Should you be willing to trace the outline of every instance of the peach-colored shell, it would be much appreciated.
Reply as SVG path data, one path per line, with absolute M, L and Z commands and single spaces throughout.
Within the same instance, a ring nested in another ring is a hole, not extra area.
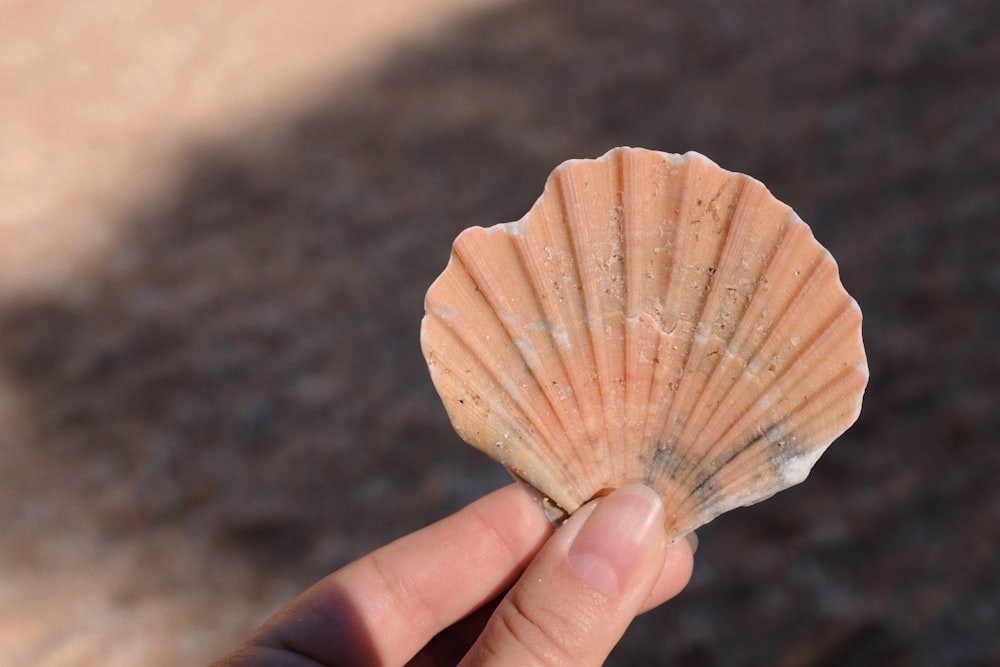
M 432 377 L 457 432 L 466 441 L 496 459 L 562 511 L 571 513 L 596 495 L 631 482 L 647 483 L 663 496 L 671 538 L 681 537 L 725 511 L 760 501 L 804 479 L 823 450 L 858 418 L 868 372 L 861 336 L 861 311 L 840 283 L 836 263 L 796 214 L 753 178 L 724 170 L 697 152 L 677 155 L 620 147 L 595 160 L 571 160 L 560 165 L 549 178 L 542 196 L 521 221 L 465 230 L 455 241 L 449 266 L 428 290 L 420 340 Z

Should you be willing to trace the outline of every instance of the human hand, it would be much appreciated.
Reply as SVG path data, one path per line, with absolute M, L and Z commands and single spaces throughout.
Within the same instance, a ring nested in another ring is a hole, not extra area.
M 694 562 L 688 541 L 666 544 L 662 503 L 653 490 L 637 485 L 624 488 L 582 507 L 556 531 L 520 484 L 498 490 L 449 517 L 387 545 L 327 576 L 287 605 L 214 667 L 315 667 L 319 665 L 528 665 L 570 666 L 601 665 L 634 617 L 676 595 L 688 583 Z

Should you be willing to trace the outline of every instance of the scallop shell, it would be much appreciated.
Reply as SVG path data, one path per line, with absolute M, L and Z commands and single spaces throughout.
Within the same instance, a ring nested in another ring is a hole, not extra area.
M 571 513 L 589 500 L 627 483 L 642 482 L 659 491 L 665 503 L 668 531 L 674 540 L 730 509 L 754 503 L 805 479 L 820 454 L 858 418 L 868 372 L 861 336 L 861 311 L 841 285 L 836 263 L 798 216 L 754 178 L 724 170 L 697 152 L 677 155 L 620 147 L 595 160 L 571 160 L 560 165 L 548 179 L 543 194 L 521 221 L 465 230 L 455 241 L 449 265 L 427 292 L 420 339 L 431 376 L 455 428 L 464 440 L 491 456 L 539 492 L 558 513 Z

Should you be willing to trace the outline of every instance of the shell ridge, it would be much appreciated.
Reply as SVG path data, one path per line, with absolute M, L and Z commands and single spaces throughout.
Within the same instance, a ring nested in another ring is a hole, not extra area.
M 857 372 L 857 368 L 853 365 L 829 368 L 822 364 L 838 347 L 853 348 L 853 341 L 842 336 L 842 330 L 852 326 L 859 312 L 850 303 L 845 303 L 840 311 L 833 316 L 824 326 L 813 340 L 799 352 L 796 360 L 789 365 L 767 393 L 789 396 L 796 396 L 803 385 L 815 378 L 827 378 L 819 388 L 812 388 L 807 392 L 808 396 L 797 402 L 794 409 L 788 412 L 787 416 L 791 417 L 802 411 L 820 396 L 831 382 L 847 373 Z M 812 369 L 812 373 L 801 371 L 796 377 L 793 370 L 803 367 Z
M 589 320 L 588 306 L 583 289 L 584 278 L 580 269 L 580 258 L 574 239 L 572 225 L 568 224 L 570 208 L 562 178 L 564 172 L 581 161 L 569 161 L 557 168 L 547 184 L 546 191 L 551 187 L 556 196 L 554 200 L 558 208 L 557 214 L 553 217 L 558 221 L 566 242 L 564 247 L 570 258 L 568 264 L 573 270 L 573 288 L 568 296 L 577 305 L 581 320 L 585 322 Z M 606 461 L 608 454 L 605 444 L 607 440 L 603 409 L 598 412 L 589 424 L 579 398 L 578 403 L 588 440 L 586 446 L 599 457 L 599 461 Z M 599 383 L 590 383 L 587 378 L 575 373 L 570 376 L 571 387 L 575 397 L 586 396 L 595 392 L 601 400 Z M 597 369 L 596 353 L 590 331 L 588 326 L 585 336 L 586 341 L 580 353 L 584 355 L 587 367 Z M 567 511 L 575 511 L 576 507 L 566 506 Z M 586 499 L 581 497 L 578 504 L 582 504 Z M 597 451 L 603 447 L 605 451 Z
M 795 426 L 788 431 L 813 437 L 800 439 L 807 445 L 801 451 L 792 454 L 808 453 L 818 443 L 825 443 L 824 448 L 833 442 L 832 432 L 844 430 L 855 422 L 860 412 L 860 398 L 850 406 L 852 410 L 842 413 L 831 413 L 829 408 L 845 394 L 860 387 L 862 392 L 867 378 L 851 365 L 843 368 L 813 393 L 810 400 L 803 403 L 803 407 L 791 414 L 789 421 Z
M 503 410 L 502 414 L 506 415 L 507 419 L 501 417 L 497 420 L 506 424 L 505 431 L 510 439 L 514 441 L 518 440 L 530 446 L 536 439 L 537 430 L 532 427 L 532 421 L 522 411 L 522 418 L 518 419 L 508 410 Z M 491 446 L 486 453 L 496 460 L 506 465 L 518 468 L 529 465 L 524 459 L 539 460 L 538 453 L 532 448 L 521 449 L 519 453 L 520 461 L 515 458 L 502 456 L 496 446 Z M 447 388 L 447 375 L 454 375 L 453 371 L 448 367 L 435 371 L 438 359 L 437 353 L 432 350 L 427 352 L 428 364 L 432 371 L 432 379 L 436 388 Z M 442 322 L 442 329 L 465 347 L 466 342 L 446 323 Z M 476 361 L 479 365 L 491 379 L 496 378 L 486 366 Z M 445 405 L 446 409 L 451 416 L 453 406 Z M 501 414 L 493 404 L 491 412 Z M 466 436 L 463 429 L 458 429 L 461 435 Z M 457 427 L 459 423 L 453 419 Z M 498 382 L 497 387 L 503 387 Z M 433 318 L 440 321 L 440 318 Z
M 737 507 L 751 504 L 770 496 L 788 486 L 783 479 L 775 479 L 770 486 L 757 486 L 750 492 L 745 492 L 738 496 L 732 495 L 732 488 L 738 488 L 738 483 L 755 476 L 762 476 L 762 471 L 769 471 L 775 465 L 766 449 L 780 449 L 786 445 L 782 441 L 771 442 L 767 434 L 780 429 L 781 420 L 767 427 L 761 427 L 758 433 L 745 439 L 744 444 L 734 447 L 725 458 L 716 463 L 713 470 L 697 483 L 690 494 L 677 509 L 677 517 L 704 514 L 708 508 L 714 507 L 713 512 L 721 513 Z M 737 471 L 722 484 L 718 481 L 737 461 L 751 456 L 750 461 L 742 461 L 743 469 Z M 762 451 L 755 451 L 762 444 Z M 705 489 L 709 490 L 705 493 L 698 493 Z M 755 456 L 762 461 L 753 460 Z
M 650 318 L 658 339 L 653 376 L 649 387 L 648 400 L 649 405 L 663 404 L 663 409 L 658 412 L 647 409 L 643 425 L 643 432 L 657 451 L 654 455 L 654 461 L 649 462 L 651 467 L 655 465 L 661 469 L 656 475 L 647 472 L 648 480 L 663 475 L 669 461 L 676 455 L 675 444 L 666 440 L 663 433 L 666 427 L 667 414 L 676 400 L 676 385 L 680 378 L 680 367 L 676 360 L 671 364 L 671 351 L 676 348 L 671 344 L 675 340 L 674 331 L 665 331 L 656 319 Z
M 569 242 L 568 249 L 572 256 L 572 263 L 575 269 L 579 288 L 583 319 L 587 326 L 587 338 L 589 343 L 590 359 L 596 376 L 597 394 L 601 409 L 597 411 L 600 422 L 597 445 L 604 450 L 599 461 L 606 466 L 611 457 L 606 416 L 604 409 L 605 399 L 605 392 L 601 382 L 601 365 L 593 330 L 590 323 L 595 314 L 597 304 L 592 304 L 586 288 L 587 281 L 581 270 L 586 258 L 581 252 L 579 236 L 575 227 L 575 217 L 572 221 L 570 216 L 576 216 L 571 204 L 576 200 L 571 187 L 567 187 L 572 169 L 557 169 L 559 203 L 564 214 L 562 218 L 565 222 L 566 235 Z
M 735 426 L 748 420 L 752 421 L 754 417 L 758 414 L 769 395 L 778 384 L 782 375 L 791 368 L 794 364 L 786 364 L 780 371 L 770 378 L 769 382 L 758 388 L 759 399 L 746 406 L 734 422 Z M 712 441 L 702 452 L 700 457 L 692 467 L 695 471 L 709 457 L 713 455 L 714 451 L 724 443 L 731 442 L 739 439 L 732 434 L 732 427 Z M 774 320 L 775 325 L 761 342 L 770 341 L 781 323 L 787 321 L 788 312 L 792 312 L 796 301 L 804 301 L 809 294 L 804 290 L 799 290 L 795 297 L 789 301 Z M 824 263 L 818 261 L 809 277 L 802 284 L 808 284 L 815 273 L 819 271 Z M 756 377 L 761 377 L 751 371 L 751 365 L 756 357 L 755 355 L 747 359 L 746 368 L 749 373 Z
M 773 318 L 773 325 L 760 342 L 753 355 L 748 358 L 748 369 L 755 361 L 761 364 L 776 365 L 780 354 L 780 342 L 786 338 L 783 334 L 795 332 L 810 333 L 822 331 L 822 327 L 832 321 L 840 311 L 839 309 L 818 325 L 810 330 L 798 328 L 800 311 L 822 297 L 824 288 L 823 279 L 836 272 L 836 267 L 821 259 L 811 267 L 808 277 L 800 283 L 796 295 L 787 301 Z M 783 366 L 788 368 L 794 361 L 794 356 L 786 357 Z M 830 295 L 839 297 L 838 301 L 842 300 L 843 293 L 839 294 L 834 292 Z M 770 359 L 761 356 L 766 354 Z
M 475 351 L 468 342 L 462 336 L 439 317 L 432 315 L 430 317 L 441 324 L 443 330 L 455 341 L 469 352 Z M 522 421 L 528 425 L 533 424 L 530 415 L 524 414 L 525 419 L 521 420 L 515 419 L 513 414 L 509 410 L 505 410 L 504 413 L 513 418 L 501 420 L 510 424 L 511 429 L 519 432 L 528 433 L 538 429 L 530 428 L 524 428 L 518 425 Z M 496 386 L 502 388 L 503 384 L 498 380 L 496 374 L 489 370 L 487 365 L 477 361 L 478 365 L 490 379 L 495 381 Z M 431 361 L 433 366 L 436 366 L 439 359 L 435 351 L 429 351 L 428 355 Z M 441 372 L 445 375 L 455 375 L 450 369 L 446 369 Z M 491 410 L 494 412 L 500 412 L 497 410 Z
M 616 291 L 614 298 L 621 304 L 619 321 L 612 322 L 621 344 L 614 352 L 620 360 L 611 367 L 621 369 L 620 390 L 613 396 L 611 421 L 613 432 L 609 434 L 613 454 L 610 459 L 612 471 L 611 479 L 621 479 L 628 464 L 627 457 L 631 454 L 626 442 L 627 438 L 626 409 L 627 381 L 625 375 L 625 369 L 628 356 L 629 332 L 627 321 L 627 267 L 631 257 L 626 236 L 625 177 L 624 170 L 626 151 L 615 151 L 614 156 L 615 187 L 612 192 L 612 201 L 614 205 L 614 214 L 610 216 L 613 221 L 613 237 L 617 239 L 618 258 L 617 262 L 612 261 L 609 268 L 615 272 L 616 278 L 611 281 Z
M 785 443 L 771 446 L 788 447 L 781 457 L 763 457 L 763 461 L 749 468 L 727 481 L 726 488 L 730 488 L 770 467 L 776 474 L 773 484 L 768 487 L 759 487 L 757 492 L 732 497 L 726 502 L 719 502 L 724 497 L 724 488 L 716 489 L 694 504 L 695 492 L 678 510 L 678 516 L 684 516 L 693 510 L 698 510 L 717 503 L 722 513 L 736 507 L 749 505 L 766 499 L 782 490 L 805 481 L 812 462 L 818 459 L 837 437 L 822 438 L 819 442 Z M 855 375 L 854 369 L 848 367 L 815 392 L 816 403 L 808 413 L 792 413 L 802 415 L 804 420 L 789 432 L 807 431 L 806 427 L 827 417 L 826 411 L 842 392 L 835 391 L 839 386 L 865 380 Z M 761 441 L 766 441 L 766 437 L 762 434 L 728 457 L 714 473 L 714 478 L 729 465 Z M 782 425 L 780 421 L 767 430 Z M 856 415 L 845 428 L 856 421 Z M 857 403 L 860 412 L 860 398 Z
M 658 209 L 650 213 L 650 208 L 639 196 L 641 192 L 641 179 L 654 177 L 657 167 L 663 168 L 666 162 L 662 153 L 656 153 L 651 167 L 642 165 L 642 151 L 629 150 L 622 152 L 620 175 L 620 189 L 621 195 L 624 275 L 627 283 L 624 324 L 625 346 L 625 394 L 624 449 L 635 452 L 647 438 L 646 425 L 649 411 L 645 408 L 651 401 L 661 339 L 653 323 L 652 304 L 643 302 L 641 286 L 650 289 L 649 283 L 662 275 L 655 261 L 658 248 L 643 247 L 650 242 L 639 234 L 646 215 L 655 220 Z M 651 337 L 656 340 L 652 358 L 643 363 L 644 352 L 649 346 Z M 658 220 L 655 226 L 659 230 L 669 224 L 670 220 Z M 651 197 L 652 204 L 657 204 L 659 198 Z M 642 386 L 636 381 L 641 378 Z M 657 280 L 653 286 L 659 287 Z
M 697 323 L 702 323 L 706 307 L 709 303 L 710 296 L 716 287 L 717 268 L 729 242 L 729 233 L 736 211 L 736 205 L 727 209 L 728 217 L 724 220 L 725 238 L 715 247 L 709 266 L 704 267 L 708 277 L 699 293 L 699 301 L 697 305 L 697 314 L 692 322 L 696 327 L 696 332 L 686 352 L 681 373 L 683 377 L 692 378 L 680 385 L 674 400 L 668 411 L 667 424 L 673 433 L 669 440 L 676 442 L 682 442 L 689 420 L 687 414 L 681 414 L 682 407 L 693 392 L 698 391 L 693 398 L 696 407 L 702 387 L 695 387 L 694 379 L 700 376 L 695 365 L 705 357 L 705 344 L 710 338 L 698 329 Z M 723 192 L 731 181 L 728 179 L 720 183 L 706 209 L 713 210 L 713 204 L 723 197 Z M 747 178 L 737 178 L 737 190 L 734 197 L 734 202 L 738 203 L 743 196 L 747 185 Z M 682 462 L 676 459 L 672 468 L 664 469 L 664 474 L 674 476 Z
M 678 437 L 678 441 L 690 442 L 693 446 L 698 442 L 705 429 L 714 421 L 716 414 L 724 412 L 731 393 L 738 385 L 739 376 L 726 377 L 736 365 L 742 374 L 749 361 L 730 348 L 739 328 L 739 324 L 723 328 L 724 335 L 709 334 L 709 341 L 717 341 L 716 349 L 708 353 L 716 359 L 703 384 L 691 410 L 691 415 L 707 413 L 705 418 L 700 420 L 688 420 Z M 720 293 L 726 289 L 727 279 L 735 278 L 743 262 L 743 252 L 736 251 L 745 245 L 747 235 L 756 227 L 753 216 L 772 196 L 760 182 L 748 177 L 742 182 L 741 190 L 731 217 L 725 245 L 715 276 L 716 283 L 710 296 L 721 302 L 713 305 L 721 311 L 725 297 Z M 768 246 L 767 256 L 755 270 L 755 282 L 753 291 L 740 301 L 735 312 L 730 318 L 739 322 L 747 311 L 757 291 L 760 279 L 777 253 L 787 231 L 787 225 L 781 224 L 775 241 Z M 715 407 L 709 409 L 705 402 L 715 400 Z M 719 393 L 720 388 L 728 381 L 728 385 Z
M 744 177 L 739 180 L 739 191 L 730 215 L 726 221 L 725 240 L 721 245 L 707 284 L 705 290 L 705 299 L 701 302 L 697 320 L 700 324 L 705 322 L 707 309 L 713 305 L 713 298 L 720 293 L 720 281 L 736 271 L 732 263 L 738 261 L 740 255 L 732 249 L 739 245 L 741 240 L 735 237 L 733 231 L 743 207 L 749 206 L 748 188 L 756 184 L 752 179 Z M 692 413 L 698 410 L 703 399 L 705 387 L 721 366 L 724 359 L 724 355 L 708 352 L 707 356 L 717 357 L 704 383 L 692 409 Z M 725 337 L 715 336 L 710 332 L 704 334 L 705 341 L 701 343 L 699 351 L 704 351 L 708 343 L 714 338 L 728 344 L 735 332 L 735 328 L 729 328 Z M 683 440 L 692 423 L 688 419 L 677 439 Z M 745 302 L 741 308 L 741 313 L 747 307 Z
M 797 246 L 808 242 L 812 237 L 806 225 L 790 212 L 789 222 L 783 230 L 779 240 L 757 279 L 750 294 L 742 317 L 730 342 L 738 349 L 753 344 L 752 348 L 740 355 L 749 360 L 761 344 L 761 340 L 753 341 L 754 332 L 760 330 L 759 320 L 772 318 L 773 314 L 767 311 L 767 307 L 773 304 L 781 295 L 776 286 L 779 281 L 779 275 L 784 264 L 794 259 L 811 261 L 815 264 L 821 262 L 821 257 L 815 254 L 810 257 L 794 256 Z
M 687 180 L 695 167 L 704 166 L 705 159 L 693 151 L 682 156 L 656 152 L 657 159 L 648 172 L 641 175 L 654 180 L 657 184 L 648 199 L 656 206 L 651 222 L 657 229 L 656 237 L 657 245 L 649 258 L 651 266 L 647 280 L 651 280 L 656 293 L 651 302 L 638 304 L 638 313 L 632 313 L 636 338 L 651 339 L 654 344 L 648 373 L 645 377 L 645 385 L 638 394 L 643 399 L 640 405 L 644 406 L 637 430 L 639 440 L 653 449 L 645 462 L 647 469 L 642 479 L 648 484 L 656 487 L 656 476 L 652 473 L 675 453 L 663 440 L 662 433 L 665 415 L 675 398 L 675 390 L 680 362 L 671 351 L 671 344 L 678 319 L 668 332 L 664 325 L 668 317 L 665 295 L 669 294 L 677 277 L 672 253 L 683 230 L 680 223 L 682 212 L 680 207 L 683 187 L 677 184 L 678 180 Z M 645 214 L 649 207 L 646 200 L 638 200 L 634 194 L 632 199 Z M 663 406 L 659 412 L 648 409 L 652 405 Z M 637 179 L 632 185 L 633 190 L 642 185 Z M 683 179 L 673 178 L 683 172 Z
M 686 358 L 690 350 L 691 341 L 687 340 L 684 349 L 674 359 L 675 365 L 664 363 L 662 367 L 658 367 L 651 390 L 651 396 L 662 394 L 665 389 L 668 393 L 665 398 L 666 407 L 657 413 L 647 412 L 646 424 L 652 419 L 651 427 L 644 425 L 643 433 L 651 433 L 658 450 L 663 453 L 656 462 L 660 468 L 659 476 L 666 475 L 665 471 L 675 456 L 675 443 L 669 440 L 665 432 L 668 427 L 668 420 L 676 402 L 676 385 L 681 379 Z M 674 217 L 675 221 L 671 243 L 673 248 L 682 247 L 681 243 L 689 200 L 683 194 L 691 189 L 691 181 L 697 179 L 695 165 L 702 161 L 687 159 L 680 165 L 681 175 L 680 196 L 674 207 Z M 673 335 L 679 323 L 687 320 L 679 315 L 668 332 L 665 326 L 666 322 L 662 320 L 657 325 L 661 335 L 661 343 L 658 353 L 663 350 L 663 360 L 671 360 L 670 345 L 674 339 Z M 663 290 L 664 298 L 667 302 L 676 282 L 681 279 L 678 269 L 679 262 L 676 257 L 671 257 L 672 261 L 666 273 L 666 284 Z
M 777 459 L 784 459 L 797 455 L 789 449 L 780 457 L 773 456 L 774 448 L 781 450 L 791 444 L 793 440 L 782 437 L 790 432 L 782 428 L 788 414 L 772 422 L 765 422 L 768 426 L 761 426 L 753 433 L 744 438 L 742 444 L 732 447 L 725 457 L 713 462 L 712 469 L 694 488 L 688 499 L 678 509 L 679 516 L 694 511 L 701 512 L 718 502 L 718 497 L 723 489 L 732 489 L 736 483 L 772 467 Z M 728 478 L 723 485 L 716 481 L 738 461 L 750 457 L 750 461 L 741 461 L 744 469 L 735 471 L 735 476 Z M 753 498 L 755 493 L 741 495 L 739 503 L 734 501 L 730 508 L 756 502 Z M 776 480 L 772 486 L 762 489 L 769 496 L 781 489 L 782 480 Z M 708 494 L 699 494 L 698 491 L 707 488 L 711 489 Z M 756 449 L 763 444 L 761 452 Z M 754 492 L 758 491 L 763 487 L 756 487 Z M 757 462 L 753 457 L 761 459 Z
M 818 298 L 824 288 L 829 289 L 822 279 L 837 275 L 837 268 L 828 252 L 821 248 L 813 259 L 812 264 L 798 269 L 800 279 L 795 285 L 794 295 L 787 299 L 778 310 L 772 312 L 770 318 L 772 324 L 748 357 L 748 366 L 759 360 L 762 353 L 769 354 L 780 344 L 785 329 L 793 329 L 799 320 L 795 315 L 810 305 L 813 298 Z M 808 231 L 804 223 L 797 223 L 802 225 Z
M 513 344 L 514 338 L 507 322 L 500 317 L 499 312 L 493 291 L 485 288 L 462 256 L 463 250 L 456 246 L 454 256 L 459 266 L 465 270 L 471 282 L 490 306 L 489 310 L 494 317 L 499 327 L 507 336 Z M 529 416 L 537 415 L 539 408 L 525 398 L 523 392 L 519 392 L 520 397 L 507 392 L 524 415 Z M 550 431 L 550 426 L 547 420 L 535 418 L 531 420 L 538 430 L 539 435 L 542 439 L 552 442 L 558 441 L 558 436 Z M 528 374 L 534 381 L 541 395 L 546 398 L 548 409 L 553 409 L 535 371 L 528 359 L 521 356 L 525 368 Z M 476 356 L 481 353 L 478 346 L 461 336 L 454 328 L 443 321 L 447 329 L 453 332 L 460 343 Z M 496 381 L 497 386 L 504 387 L 504 382 L 492 371 L 488 367 L 482 366 L 487 374 Z M 544 425 L 544 431 L 539 427 Z
M 771 379 L 769 383 L 760 388 L 760 398 L 754 403 L 737 419 L 737 423 L 745 421 L 744 416 L 765 402 L 773 405 L 779 403 L 775 398 L 783 396 L 791 396 L 800 383 L 809 379 L 808 370 L 799 370 L 799 377 L 794 376 L 796 369 L 813 368 L 801 362 L 812 357 L 820 357 L 827 351 L 829 344 L 845 344 L 843 340 L 836 338 L 835 323 L 854 314 L 854 310 L 849 303 L 845 303 L 840 309 L 836 311 L 816 329 L 817 334 L 798 350 Z M 734 438 L 731 429 L 712 442 L 704 453 L 702 460 L 709 458 Z M 802 407 L 803 401 L 794 401 L 771 427 L 782 422 Z M 792 381 L 787 379 L 792 375 Z M 821 264 L 815 268 L 819 270 Z M 815 396 L 815 391 L 810 395 Z
M 824 446 L 829 446 L 841 432 L 857 421 L 861 414 L 863 398 L 868 379 L 868 373 L 860 370 L 855 366 L 850 366 L 843 369 L 841 373 L 830 381 L 824 389 L 832 402 L 836 394 L 834 389 L 847 385 L 844 393 L 855 392 L 857 397 L 854 402 L 850 404 L 850 410 L 840 415 L 835 415 L 841 422 L 834 427 L 837 433 L 831 434 Z M 817 414 L 813 421 L 823 416 L 827 409 L 828 405 L 823 405 L 821 409 L 817 407 Z M 850 383 L 857 383 L 856 387 Z
M 568 428 L 564 417 L 579 416 L 579 430 L 585 434 L 588 432 L 582 416 L 583 412 L 579 403 L 578 395 L 573 386 L 573 377 L 569 370 L 569 365 L 558 342 L 551 323 L 559 319 L 549 308 L 546 300 L 541 297 L 540 287 L 534 278 L 534 274 L 530 269 L 525 255 L 526 249 L 518 238 L 512 243 L 520 266 L 531 278 L 527 281 L 532 291 L 532 296 L 545 320 L 551 324 L 547 329 L 549 343 L 559 362 L 560 368 L 569 386 L 574 409 L 569 411 L 561 409 L 562 398 L 560 398 L 560 410 L 549 396 L 549 404 L 562 428 L 563 436 L 566 440 L 574 440 L 570 434 L 577 430 Z M 579 448 L 573 446 L 572 451 L 576 460 L 582 468 L 587 467 Z M 536 379 L 545 393 L 548 394 L 549 384 L 547 377 L 544 383 L 536 375 Z
M 664 376 L 669 372 L 665 362 L 669 358 L 664 347 L 668 344 L 667 334 L 662 325 L 663 312 L 655 312 L 656 307 L 662 309 L 662 305 L 654 304 L 654 312 L 639 312 L 637 316 L 636 328 L 640 328 L 646 319 L 649 328 L 656 336 L 656 345 L 652 362 L 653 366 L 645 392 L 643 406 L 654 405 L 656 395 L 662 392 Z M 657 448 L 652 457 L 662 456 L 665 450 L 660 449 L 659 431 L 651 410 L 643 409 L 639 437 L 649 442 Z M 664 261 L 654 264 L 657 268 L 656 276 L 659 280 L 656 285 L 658 296 L 668 294 L 673 277 L 673 262 Z M 665 240 L 664 248 L 675 246 L 679 227 L 677 223 L 678 215 L 675 207 L 674 211 L 663 211 L 664 217 L 656 221 L 663 227 L 669 227 L 670 237 Z M 690 161 L 688 155 L 682 156 L 657 152 L 660 166 L 684 171 Z M 660 199 L 665 199 L 671 194 L 669 190 L 660 193 Z M 652 481 L 647 470 L 646 483 L 650 485 Z M 664 184 L 669 185 L 670 181 L 664 178 Z M 652 460 L 649 465 L 654 465 Z
M 702 476 L 692 487 L 687 498 L 676 510 L 677 516 L 682 516 L 692 511 L 701 511 L 714 500 L 714 496 L 720 492 L 719 486 L 716 482 L 717 477 L 734 461 L 749 450 L 762 442 L 766 442 L 766 437 L 762 432 L 755 436 L 748 438 L 745 443 L 733 448 L 726 457 L 715 464 L 712 470 L 702 470 Z M 775 427 L 774 425 L 762 430 L 769 431 Z M 700 493 L 707 488 L 709 493 Z
M 770 288 L 790 247 L 785 245 L 786 241 L 799 242 L 797 235 L 802 230 L 809 231 L 804 223 L 799 222 L 785 228 L 747 301 L 740 324 L 730 341 L 736 340 L 738 345 L 735 351 L 729 348 L 732 353 L 742 360 L 742 373 L 727 390 L 720 404 L 720 408 L 724 405 L 727 413 L 732 411 L 735 403 L 738 399 L 738 392 L 746 390 L 748 379 L 761 376 L 751 368 L 761 349 L 765 348 L 778 323 L 792 305 L 796 297 L 792 296 L 779 305 L 778 315 L 770 314 L 771 323 L 766 333 L 755 342 L 748 338 L 754 325 L 747 315 L 756 311 L 766 312 L 766 306 L 774 303 L 775 295 Z M 725 438 L 732 426 L 740 421 L 753 406 L 752 402 L 745 406 L 726 423 L 719 424 L 714 417 L 722 412 L 718 410 L 705 424 L 699 438 L 712 438 L 713 433 L 717 434 L 712 442 Z M 810 269 L 810 275 L 822 262 L 822 256 L 818 256 Z M 747 344 L 753 344 L 752 348 L 744 349 Z

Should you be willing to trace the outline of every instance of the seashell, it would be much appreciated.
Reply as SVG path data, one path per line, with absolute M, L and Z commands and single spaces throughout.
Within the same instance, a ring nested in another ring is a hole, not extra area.
M 594 497 L 631 482 L 646 483 L 662 495 L 671 539 L 685 535 L 723 512 L 760 501 L 803 480 L 824 450 L 858 418 L 868 372 L 861 336 L 862 312 L 841 285 L 836 263 L 798 216 L 754 178 L 724 170 L 697 152 L 679 155 L 620 147 L 595 160 L 568 160 L 548 178 L 543 194 L 523 219 L 490 228 L 468 228 L 456 239 L 448 266 L 427 292 L 420 341 L 434 383 L 458 434 L 538 491 L 552 513 L 563 518 Z

